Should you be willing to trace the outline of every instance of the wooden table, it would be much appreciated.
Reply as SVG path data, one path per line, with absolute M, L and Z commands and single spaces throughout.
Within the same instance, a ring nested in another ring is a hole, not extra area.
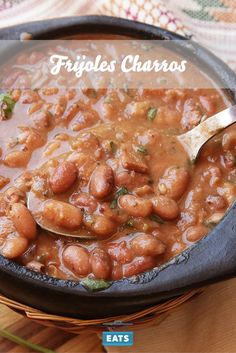
M 164 352 L 168 353 L 201 352 L 219 352 L 236 353 L 236 278 L 207 288 L 201 295 L 196 297 L 183 305 L 170 314 L 163 316 L 161 322 L 156 326 L 140 329 L 135 329 L 135 344 L 132 349 L 123 347 L 122 348 L 114 347 L 106 348 L 107 353 L 126 353 L 130 352 L 141 353 L 155 353 Z M 68 334 L 53 328 L 47 328 L 22 317 L 4 306 L 0 306 L 0 328 L 6 328 L 13 333 L 40 345 L 54 350 L 59 353 L 88 353 L 86 352 L 99 353 L 105 351 L 101 344 L 100 338 L 96 334 L 78 335 Z M 30 352 L 30 350 L 16 345 L 5 339 L 0 339 L 0 353 L 23 353 Z

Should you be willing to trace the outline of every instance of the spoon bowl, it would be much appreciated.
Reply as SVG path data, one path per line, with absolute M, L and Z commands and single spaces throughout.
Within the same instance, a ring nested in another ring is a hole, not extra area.
M 224 129 L 228 127 L 236 122 L 236 105 L 234 105 L 214 115 L 198 125 L 191 130 L 177 137 L 178 140 L 182 145 L 188 154 L 190 161 L 194 163 L 203 145 L 213 137 L 219 133 Z

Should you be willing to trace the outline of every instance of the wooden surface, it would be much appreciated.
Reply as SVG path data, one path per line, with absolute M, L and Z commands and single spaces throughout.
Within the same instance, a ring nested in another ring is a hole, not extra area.
M 106 348 L 107 353 L 126 353 L 130 352 L 141 353 L 147 352 L 152 353 L 166 352 L 170 353 L 185 352 L 204 352 L 236 353 L 236 278 L 207 288 L 204 293 L 188 302 L 183 305 L 170 314 L 163 316 L 161 322 L 156 326 L 152 326 L 144 329 L 135 329 L 135 344 L 133 348 L 118 347 Z M 47 328 L 22 317 L 18 314 L 3 306 L 0 306 L 0 328 L 6 328 L 10 331 L 24 338 L 60 353 L 87 353 L 85 352 L 99 353 L 105 351 L 101 344 L 100 339 L 96 334 L 78 335 L 68 334 L 53 328 Z M 0 338 L 0 353 L 26 353 L 31 351 L 16 345 L 5 339 Z

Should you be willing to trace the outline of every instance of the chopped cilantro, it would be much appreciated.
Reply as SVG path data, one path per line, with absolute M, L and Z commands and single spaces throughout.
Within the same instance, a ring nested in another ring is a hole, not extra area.
M 101 279 L 85 278 L 87 279 L 82 280 L 81 283 L 85 288 L 91 291 L 96 291 L 106 289 L 109 287 L 110 287 L 111 283 Z
M 117 207 L 117 202 L 119 197 L 123 195 L 125 195 L 129 193 L 128 189 L 125 187 L 121 187 L 116 193 L 115 197 L 111 203 L 110 204 L 110 208 L 113 209 Z
M 150 220 L 151 220 L 158 223 L 163 224 L 165 223 L 164 220 L 155 214 L 151 214 L 150 216 Z
M 10 118 L 10 116 L 13 111 L 15 106 L 15 102 L 12 98 L 9 93 L 4 93 L 0 94 L 0 116 L 2 120 L 6 120 Z
M 147 112 L 147 114 L 148 120 L 152 121 L 156 118 L 157 110 L 156 108 L 152 107 L 150 107 Z
M 137 151 L 143 154 L 147 154 L 148 153 L 146 148 L 144 146 L 140 145 L 139 147 L 138 145 Z

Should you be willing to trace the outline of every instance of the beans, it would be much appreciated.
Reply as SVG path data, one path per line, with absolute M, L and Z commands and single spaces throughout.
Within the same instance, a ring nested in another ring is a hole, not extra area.
M 19 168 L 26 167 L 30 159 L 31 154 L 27 151 L 22 151 L 18 150 L 20 151 L 13 151 L 6 155 L 4 162 L 5 165 L 12 168 Z
M 195 242 L 199 240 L 205 235 L 207 234 L 209 230 L 208 229 L 207 227 L 200 225 L 198 226 L 192 226 L 187 229 L 183 234 L 183 238 L 185 241 L 185 239 L 190 242 Z
M 206 182 L 208 182 L 210 187 L 215 187 L 219 186 L 220 183 L 222 178 L 222 174 L 221 170 L 218 166 L 211 164 L 206 168 L 205 169 L 203 173 L 203 176 Z
M 90 182 L 90 190 L 91 194 L 97 198 L 104 198 L 110 194 L 111 193 L 114 186 L 114 178 L 113 171 L 110 166 L 103 165 L 101 165 L 96 167 L 91 177 Z
M 106 217 L 101 215 L 86 215 L 84 218 L 84 223 L 88 229 L 92 230 L 98 237 L 106 237 L 116 232 L 116 225 L 113 221 Z
M 148 171 L 148 167 L 144 160 L 143 161 L 143 156 L 139 156 L 138 153 L 134 152 L 130 146 L 123 146 L 123 148 L 121 150 L 121 161 L 124 168 L 130 170 L 130 171 L 134 171 L 140 173 L 145 173 Z
M 149 234 L 141 233 L 133 239 L 131 243 L 131 247 L 135 254 L 139 256 L 156 256 L 164 253 L 166 248 L 165 244 L 163 244 L 160 240 Z
M 56 168 L 51 178 L 50 179 L 50 185 L 52 189 L 52 191 L 56 194 L 60 194 L 65 192 L 73 185 L 77 178 L 77 169 L 76 165 L 72 162 L 68 161 L 64 161 Z
M 179 208 L 177 202 L 172 199 L 168 197 L 164 196 L 157 196 L 152 199 L 153 208 L 153 212 L 162 218 L 166 220 L 172 220 L 176 218 L 179 214 Z
M 92 271 L 95 277 L 99 279 L 108 279 L 111 273 L 111 261 L 109 256 L 103 249 L 97 248 L 91 253 L 90 257 L 90 261 L 92 269 Z
M 229 151 L 233 150 L 236 146 L 236 131 L 234 130 L 224 133 L 222 139 L 222 147 L 224 151 Z
M 79 112 L 80 108 L 79 104 L 75 103 L 73 103 L 73 104 L 69 106 L 63 116 L 63 120 L 67 122 L 69 122 L 75 117 L 78 112 Z
M 222 196 L 218 195 L 209 195 L 206 199 L 205 201 L 208 207 L 212 210 L 219 210 L 224 208 L 228 205 L 227 204 L 225 200 Z
M 123 273 L 124 277 L 128 277 L 139 274 L 147 270 L 153 268 L 156 264 L 156 259 L 150 256 L 145 256 L 143 257 L 138 257 L 134 259 L 131 263 L 127 264 L 123 267 Z
M 43 264 L 38 261 L 34 260 L 31 261 L 26 264 L 26 267 L 34 271 L 39 272 L 43 272 L 43 271 L 45 267 Z
M 119 243 L 112 243 L 109 245 L 108 252 L 112 259 L 122 264 L 128 263 L 132 261 L 134 257 L 134 254 L 132 250 L 128 248 L 127 243 L 126 241 L 123 241 Z
M 1 189 L 7 185 L 10 181 L 10 179 L 6 177 L 0 175 L 0 189 Z
M 235 201 L 236 189 L 236 185 L 233 183 L 232 183 L 225 181 L 222 186 L 222 187 L 217 188 L 218 193 L 222 196 L 223 196 L 226 201 L 227 201 L 228 205 L 230 205 Z
M 81 211 L 77 208 L 67 203 L 50 199 L 46 201 L 45 201 L 43 206 L 43 217 L 55 225 L 69 230 L 75 230 L 79 228 L 81 224 L 82 220 L 82 215 Z
M 147 184 L 151 181 L 148 175 L 143 174 L 134 172 L 135 171 L 124 171 L 115 175 L 115 184 L 120 187 L 125 186 L 130 190 L 132 190 L 135 188 L 141 187 L 146 184 Z
M 134 194 L 141 197 L 148 195 L 152 193 L 153 193 L 153 188 L 149 185 L 143 185 L 143 186 L 136 188 L 133 190 Z
M 58 141 L 54 141 L 47 145 L 46 149 L 43 154 L 44 158 L 45 157 L 52 155 L 61 145 L 62 144 Z
M 139 217 L 145 217 L 151 214 L 152 210 L 152 204 L 150 200 L 146 199 L 139 198 L 135 196 L 131 195 L 124 195 L 119 197 L 118 202 L 120 207 L 126 211 L 130 216 Z
M 25 192 L 22 191 L 18 188 L 13 186 L 7 189 L 4 194 L 4 199 L 9 205 L 13 205 L 14 203 L 18 203 L 20 202 L 24 204 L 26 203 L 26 196 Z
M 19 234 L 27 238 L 27 239 L 31 239 L 35 238 L 36 234 L 36 223 L 33 217 L 27 207 L 21 203 L 16 203 L 12 205 L 11 214 L 11 218 Z
M 12 259 L 20 256 L 27 250 L 28 244 L 28 240 L 24 237 L 18 236 L 17 234 L 13 234 L 12 237 L 8 237 L 1 251 L 2 255 L 9 259 Z
M 95 211 L 98 205 L 97 201 L 89 194 L 83 192 L 77 193 L 73 193 L 70 198 L 70 203 L 77 207 L 79 207 L 85 209 L 90 213 Z
M 43 132 L 49 129 L 51 122 L 51 115 L 49 111 L 37 111 L 31 116 L 32 120 L 32 124 L 34 128 L 41 132 Z
M 64 250 L 63 255 L 63 260 L 65 265 L 73 272 L 78 275 L 86 275 L 90 273 L 91 272 L 91 268 L 89 260 L 89 254 L 87 250 L 79 246 L 74 245 L 70 245 Z
M 55 104 L 54 115 L 55 118 L 60 118 L 63 114 L 65 110 L 67 105 L 67 101 L 66 97 L 62 96 L 60 96 L 57 103 Z
M 22 104 L 28 104 L 33 103 L 37 101 L 38 101 L 39 97 L 38 93 L 32 90 L 27 90 L 23 91 L 23 92 L 21 96 L 21 100 L 20 98 Z
M 28 114 L 31 115 L 36 112 L 40 109 L 41 109 L 44 103 L 42 100 L 38 100 L 37 102 L 32 103 L 28 110 Z
M 42 89 L 42 93 L 47 96 L 49 96 L 57 94 L 59 90 L 57 87 L 49 87 Z
M 175 200 L 179 199 L 183 194 L 186 190 L 190 179 L 188 171 L 183 167 L 169 167 L 165 172 L 163 176 L 159 181 L 158 188 L 161 194 L 164 194 Z

